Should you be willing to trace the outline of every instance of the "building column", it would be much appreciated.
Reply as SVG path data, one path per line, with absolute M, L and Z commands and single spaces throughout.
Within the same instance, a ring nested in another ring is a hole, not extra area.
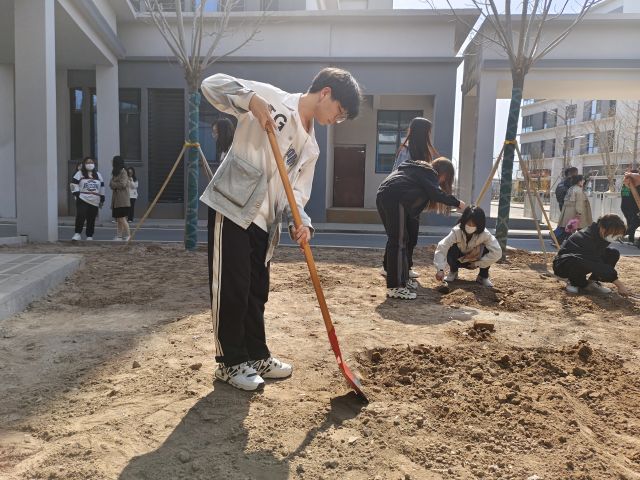
M 477 114 L 475 146 L 473 161 L 473 180 L 472 201 L 475 201 L 490 173 L 494 160 L 494 145 L 497 89 L 497 84 L 496 80 L 483 76 L 478 86 L 477 109 Z M 479 204 L 484 210 L 488 217 L 490 215 L 491 197 L 490 188 Z M 461 132 L 461 137 L 466 133 Z
M 100 221 L 110 220 L 111 216 L 111 201 L 112 193 L 109 187 L 112 167 L 112 160 L 115 155 L 120 155 L 119 130 L 119 122 L 118 65 L 106 66 L 96 65 L 97 124 L 97 154 L 98 168 L 105 181 L 106 198 L 104 206 L 100 211 L 99 216 Z
M 463 95 L 462 102 L 460 136 L 460 142 L 458 158 L 458 190 L 460 199 L 468 203 L 474 202 L 476 198 L 472 198 L 473 188 L 473 184 L 475 149 L 477 133 L 477 107 L 478 105 L 477 96 L 473 95 Z
M 17 231 L 19 235 L 27 235 L 30 241 L 45 242 L 58 240 L 57 193 L 56 85 L 55 54 L 55 21 L 54 12 L 56 3 L 48 0 L 21 0 L 14 3 L 15 49 L 15 91 L 16 191 Z
M 13 65 L 0 65 L 0 125 L 3 125 L 0 129 L 0 218 L 16 218 L 16 178 L 15 145 L 14 141 L 15 137 L 14 90 L 14 76 Z

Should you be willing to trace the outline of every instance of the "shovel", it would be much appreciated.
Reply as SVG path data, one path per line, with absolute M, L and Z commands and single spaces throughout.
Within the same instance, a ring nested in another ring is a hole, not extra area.
M 346 380 L 348 384 L 364 401 L 368 401 L 366 396 L 362 390 L 360 379 L 351 371 L 343 360 L 336 334 L 324 296 L 311 250 L 308 242 L 304 242 L 302 246 L 312 282 L 314 287 L 328 336 L 331 347 L 335 355 L 339 368 Z M 272 128 L 268 125 L 267 133 L 279 173 L 282 180 L 296 229 L 302 225 L 301 218 L 293 192 L 287 173 L 284 161 Z

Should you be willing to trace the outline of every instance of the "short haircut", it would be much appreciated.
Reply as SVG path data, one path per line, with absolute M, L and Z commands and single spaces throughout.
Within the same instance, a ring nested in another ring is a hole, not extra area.
M 611 235 L 622 234 L 626 233 L 627 228 L 623 220 L 618 216 L 614 214 L 606 214 L 599 218 L 597 222 L 598 226 L 603 228 L 605 235 Z
M 469 220 L 472 220 L 476 226 L 476 233 L 481 233 L 485 230 L 486 226 L 486 216 L 484 211 L 482 208 L 475 205 L 470 205 L 465 208 L 462 214 L 457 223 L 459 224 L 462 229 L 464 229 L 464 227 Z
M 571 178 L 571 186 L 575 186 L 576 185 L 581 181 L 585 180 L 585 179 L 583 175 L 576 175 L 572 177 Z
M 578 168 L 576 167 L 569 167 L 564 170 L 564 175 L 565 177 L 569 177 L 570 175 L 574 175 L 578 173 Z
M 348 71 L 333 67 L 328 67 L 323 69 L 317 74 L 309 88 L 308 93 L 316 93 L 326 87 L 330 87 L 332 99 L 338 101 L 342 107 L 347 113 L 348 119 L 353 119 L 357 117 L 359 113 L 359 107 L 361 102 L 362 96 L 360 87 L 354 77 Z

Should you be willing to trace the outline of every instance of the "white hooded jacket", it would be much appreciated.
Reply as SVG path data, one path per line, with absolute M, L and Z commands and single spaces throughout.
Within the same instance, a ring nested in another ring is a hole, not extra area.
M 456 225 L 447 236 L 440 241 L 437 246 L 434 257 L 434 264 L 437 270 L 444 270 L 447 264 L 447 253 L 455 243 L 463 254 L 469 253 L 476 248 L 483 245 L 488 249 L 488 253 L 484 254 L 481 258 L 473 263 L 477 268 L 487 268 L 499 260 L 503 254 L 499 243 L 495 237 L 486 229 L 482 232 L 478 234 L 474 233 L 467 243 L 467 234 L 461 229 L 460 225 Z

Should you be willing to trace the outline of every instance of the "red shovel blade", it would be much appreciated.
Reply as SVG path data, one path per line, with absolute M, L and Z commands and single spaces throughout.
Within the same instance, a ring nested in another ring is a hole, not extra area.
M 335 328 L 328 332 L 328 335 L 331 347 L 336 357 L 339 368 L 346 380 L 348 384 L 356 393 L 361 399 L 368 403 L 368 399 L 364 393 L 362 387 L 360 380 L 349 368 L 343 360 L 335 331 Z

